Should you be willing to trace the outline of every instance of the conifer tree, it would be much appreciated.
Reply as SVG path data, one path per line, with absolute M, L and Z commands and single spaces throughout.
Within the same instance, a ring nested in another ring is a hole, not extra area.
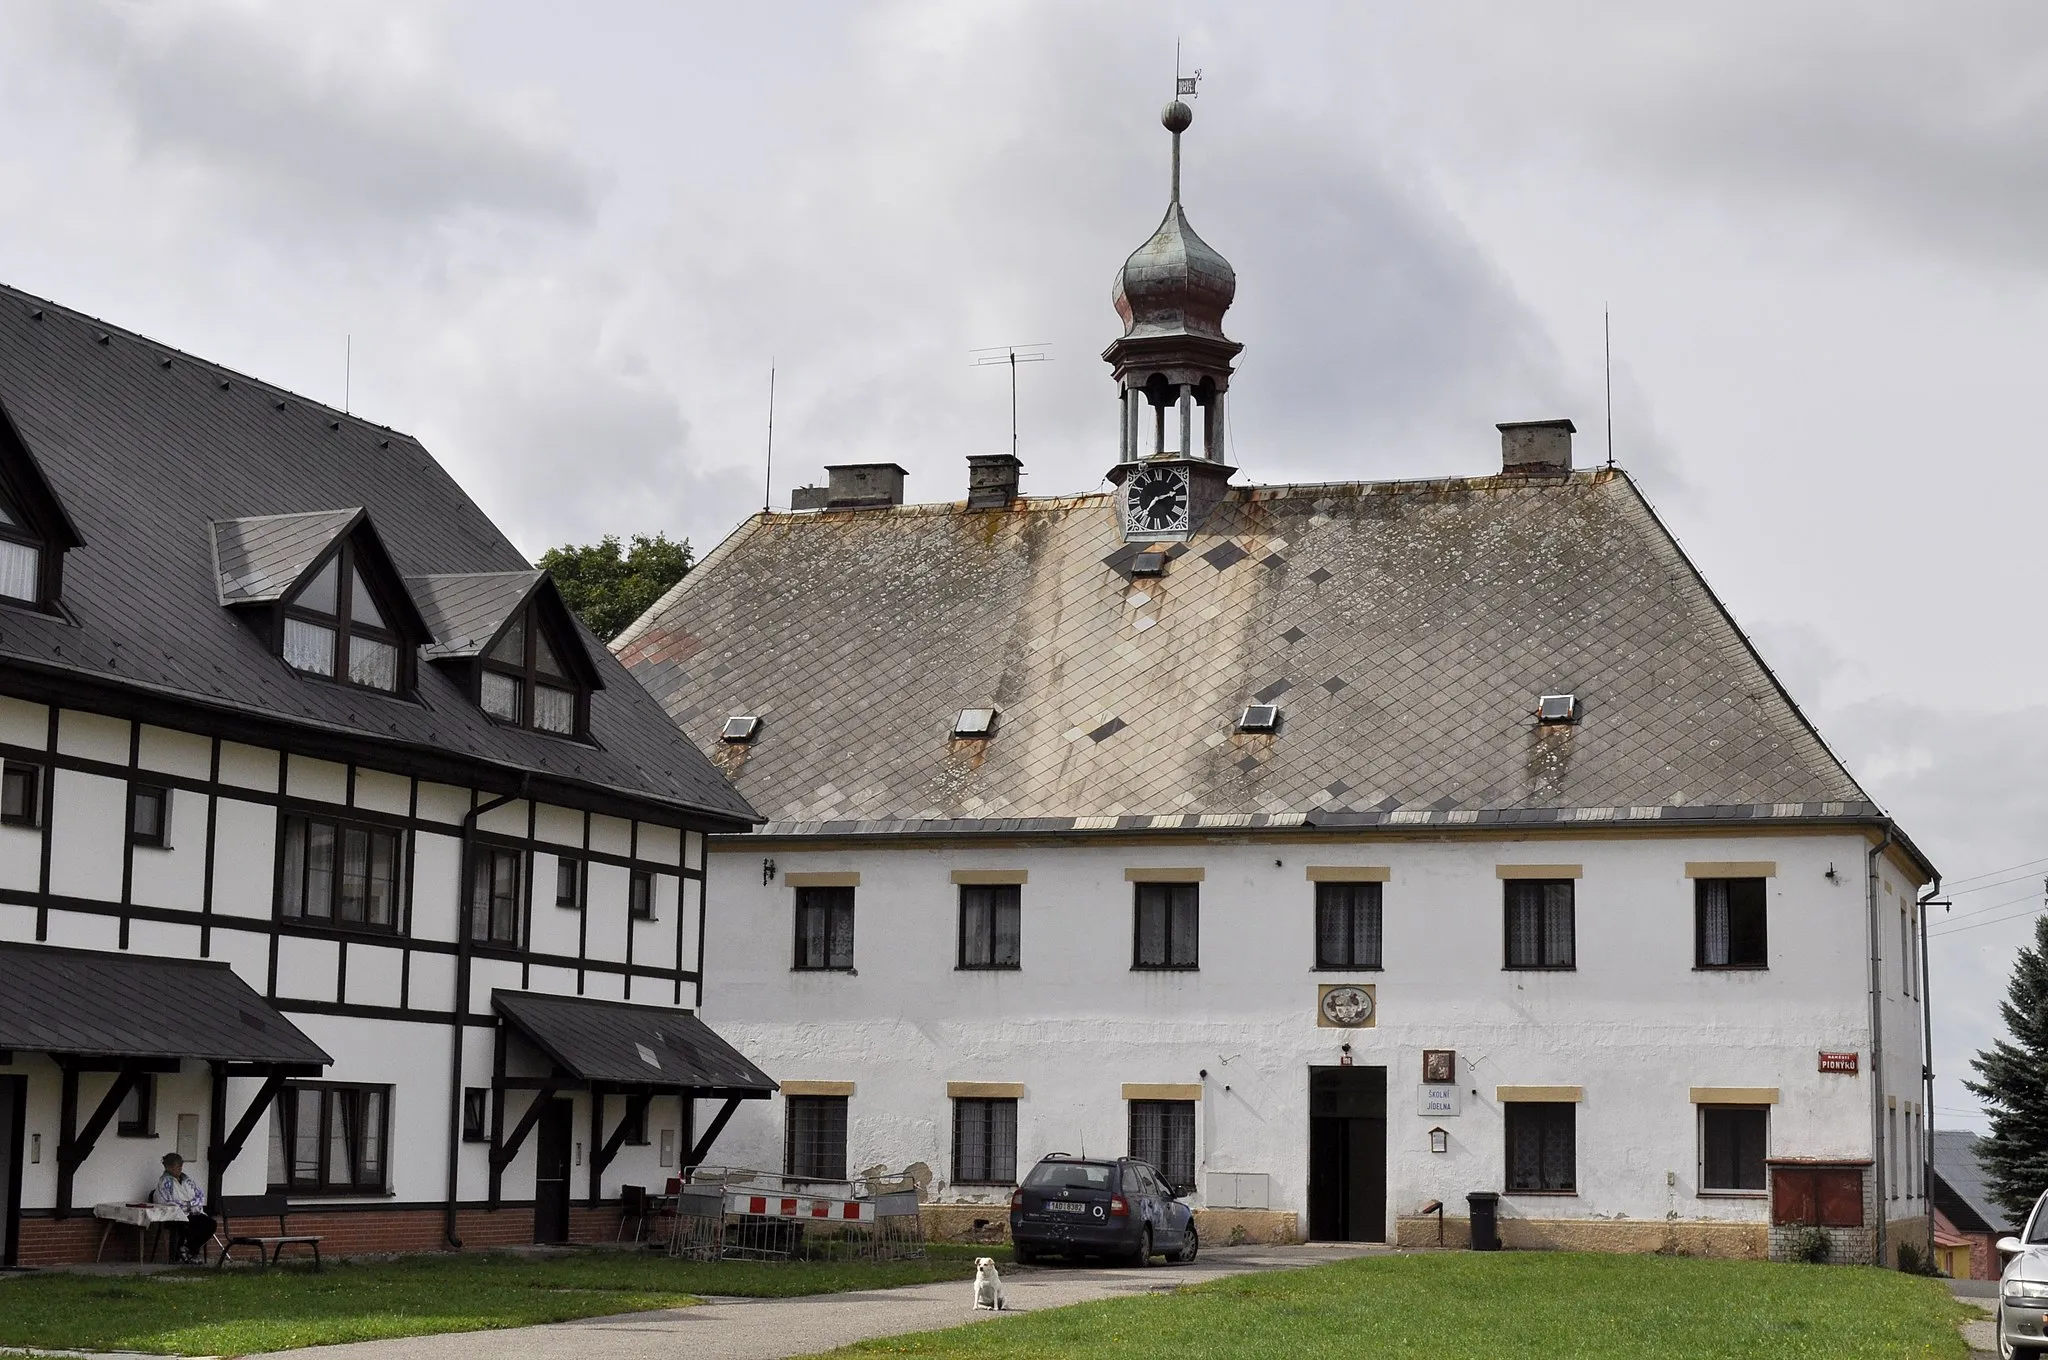
M 1977 1144 L 1977 1154 L 1992 1195 L 2019 1225 L 2048 1184 L 2048 913 L 2036 919 L 2034 945 L 2020 950 L 2001 1012 L 2008 1034 L 1971 1060 L 1979 1079 L 1964 1084 L 1985 1102 L 1991 1116 L 1991 1135 Z

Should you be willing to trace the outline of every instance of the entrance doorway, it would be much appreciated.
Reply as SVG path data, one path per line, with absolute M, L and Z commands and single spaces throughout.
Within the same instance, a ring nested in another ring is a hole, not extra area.
M 1386 1069 L 1382 1067 L 1317 1067 L 1310 1067 L 1309 1237 L 1318 1240 L 1385 1242 L 1386 1238 Z
M 564 1243 L 568 1241 L 573 1111 L 572 1101 L 552 1098 L 539 1120 L 537 1130 L 534 1241 L 538 1243 Z
M 22 1076 L 0 1076 L 0 1269 L 18 1265 L 21 1185 L 24 1153 L 25 1110 L 27 1098 L 27 1078 Z

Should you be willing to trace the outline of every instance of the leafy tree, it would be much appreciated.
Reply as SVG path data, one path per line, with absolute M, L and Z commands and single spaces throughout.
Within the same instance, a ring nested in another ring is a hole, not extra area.
M 565 602 L 600 639 L 609 642 L 656 603 L 694 564 L 694 552 L 687 539 L 674 543 L 660 532 L 651 538 L 641 534 L 632 535 L 630 549 L 623 549 L 617 535 L 607 535 L 597 544 L 556 547 L 543 554 L 537 565 L 551 572 Z
M 2048 1183 L 2048 914 L 2035 921 L 2035 943 L 2019 952 L 2001 1013 L 2010 1038 L 2001 1038 L 1971 1061 L 1981 1080 L 1964 1083 L 1990 1110 L 1992 1133 L 1978 1144 L 1978 1157 L 1993 1197 L 2020 1223 Z

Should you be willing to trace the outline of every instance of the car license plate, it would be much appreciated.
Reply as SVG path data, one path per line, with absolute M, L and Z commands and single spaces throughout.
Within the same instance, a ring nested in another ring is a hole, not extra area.
M 1088 1211 L 1088 1206 L 1084 1203 L 1061 1201 L 1054 1201 L 1047 1204 L 1047 1209 L 1052 1212 L 1059 1213 L 1085 1215 Z

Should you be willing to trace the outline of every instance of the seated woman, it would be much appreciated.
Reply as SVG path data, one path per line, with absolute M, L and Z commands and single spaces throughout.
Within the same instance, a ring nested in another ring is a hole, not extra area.
M 198 1182 L 185 1174 L 183 1159 L 175 1151 L 162 1157 L 164 1173 L 151 1197 L 154 1203 L 181 1207 L 187 1211 L 185 1224 L 167 1223 L 163 1229 L 174 1233 L 175 1252 L 178 1262 L 204 1262 L 206 1246 L 214 1234 L 215 1222 L 205 1211 L 205 1192 Z

